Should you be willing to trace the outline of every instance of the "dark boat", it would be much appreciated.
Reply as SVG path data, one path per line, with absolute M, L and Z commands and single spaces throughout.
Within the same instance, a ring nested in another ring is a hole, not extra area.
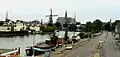
M 14 36 L 21 36 L 28 35 L 29 32 L 27 31 L 0 31 L 0 37 L 4 37 L 7 36 L 5 37 Z
M 44 53 L 48 51 L 51 50 L 51 51 L 55 51 L 55 48 L 54 47 L 56 46 L 51 44 L 52 44 L 40 43 L 34 46 L 30 46 L 26 48 L 25 52 L 26 51 L 26 54 L 27 56 L 32 56 L 33 55 L 33 52 L 34 52 L 34 54 L 36 56 Z M 33 51 L 34 50 L 34 51 Z

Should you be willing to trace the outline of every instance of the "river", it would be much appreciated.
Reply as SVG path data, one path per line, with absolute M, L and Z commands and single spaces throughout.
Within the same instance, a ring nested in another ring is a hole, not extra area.
M 50 35 L 48 34 L 42 35 L 38 34 L 36 35 L 32 35 L 20 37 L 21 36 L 11 37 L 0 37 L 0 48 L 5 48 L 5 49 L 9 48 L 7 49 L 11 48 L 15 48 L 20 47 L 21 51 L 20 49 L 21 55 L 22 56 L 26 55 L 25 54 L 25 51 L 24 51 L 27 46 L 33 45 L 33 37 L 34 39 L 34 43 L 43 42 L 47 39 L 50 39 Z M 63 36 L 64 36 L 64 33 L 66 32 L 61 31 L 59 32 L 57 32 L 56 35 Z M 73 33 L 74 32 L 68 32 L 68 36 L 70 36 L 70 39 L 72 37 Z M 76 36 L 79 32 L 75 32 Z

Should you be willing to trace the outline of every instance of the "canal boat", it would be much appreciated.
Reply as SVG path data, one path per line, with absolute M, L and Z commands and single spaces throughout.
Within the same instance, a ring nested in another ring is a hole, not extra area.
M 0 37 L 4 37 L 15 36 L 21 36 L 28 35 L 30 33 L 27 31 L 0 31 Z
M 33 46 L 29 46 L 25 49 L 27 57 L 28 56 L 32 56 L 33 55 L 33 51 L 35 56 L 36 56 L 44 53 L 50 50 L 53 51 L 55 50 L 55 45 L 51 44 L 43 43 L 37 43 L 37 44 Z
M 20 55 L 20 46 L 19 48 L 11 49 L 0 49 L 0 57 L 16 57 Z

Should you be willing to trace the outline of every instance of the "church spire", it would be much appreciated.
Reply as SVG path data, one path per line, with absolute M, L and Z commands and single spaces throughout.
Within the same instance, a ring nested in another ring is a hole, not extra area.
M 76 21 L 76 13 L 74 13 L 74 24 Z
M 5 20 L 9 19 L 8 18 L 8 12 L 6 12 L 6 15 Z
M 67 9 L 65 13 L 65 18 L 67 18 Z

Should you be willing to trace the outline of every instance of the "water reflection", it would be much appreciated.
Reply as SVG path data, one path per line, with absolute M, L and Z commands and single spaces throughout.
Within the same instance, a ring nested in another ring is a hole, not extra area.
M 19 37 L 21 36 L 11 37 L 0 37 L 0 48 L 6 48 L 4 49 L 12 48 L 21 47 L 21 51 L 20 49 L 22 55 L 21 55 L 22 57 L 25 53 L 24 52 L 25 47 L 28 46 L 33 45 L 32 41 L 33 43 L 33 36 L 34 36 L 35 43 L 42 42 L 43 42 L 47 39 L 49 39 L 49 35 L 48 34 L 46 35 L 34 35 L 25 36 Z

